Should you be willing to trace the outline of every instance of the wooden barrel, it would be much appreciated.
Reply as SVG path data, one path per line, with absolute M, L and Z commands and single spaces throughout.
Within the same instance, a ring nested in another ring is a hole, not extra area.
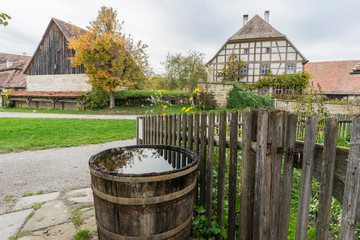
M 127 239 L 131 240 L 144 239 L 180 239 L 178 240 L 190 239 L 191 226 L 198 173 L 198 156 L 194 153 L 188 150 L 182 148 L 162 145 L 141 145 L 117 148 L 106 150 L 91 157 L 89 163 L 94 200 L 95 211 L 98 230 L 98 235 L 100 240 L 107 239 Z M 175 169 L 168 171 L 156 173 L 154 172 L 135 174 L 121 173 L 107 170 L 96 165 L 96 159 L 102 156 L 112 154 L 124 150 L 131 151 L 139 148 L 150 149 L 156 149 L 164 155 L 164 157 Z M 184 162 L 184 157 L 188 158 L 187 162 Z

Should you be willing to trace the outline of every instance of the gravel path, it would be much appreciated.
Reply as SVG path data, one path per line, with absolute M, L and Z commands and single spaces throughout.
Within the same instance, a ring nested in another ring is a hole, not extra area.
M 95 115 L 75 114 L 65 114 L 45 113 L 30 113 L 10 112 L 0 112 L 0 118 L 68 118 L 75 119 L 73 118 L 82 119 L 127 119 L 136 120 L 137 115 Z
M 136 144 L 135 138 L 129 140 L 117 141 L 108 143 L 96 144 L 73 147 L 65 148 L 60 148 L 32 151 L 27 151 L 15 153 L 0 154 L 0 203 L 2 203 L 5 196 L 12 195 L 16 198 L 26 193 L 32 192 L 34 193 L 40 190 L 44 190 L 45 192 L 69 190 L 78 187 L 90 187 L 90 176 L 88 164 L 90 156 L 103 150 L 116 147 Z

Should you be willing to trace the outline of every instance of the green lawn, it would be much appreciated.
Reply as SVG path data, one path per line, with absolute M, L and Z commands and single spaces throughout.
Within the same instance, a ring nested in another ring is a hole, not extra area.
M 76 145 L 99 143 L 134 138 L 136 135 L 136 120 L 100 120 L 78 119 L 39 119 L 17 118 L 0 118 L 0 153 L 5 152 L 19 150 L 41 149 L 59 147 L 78 146 Z

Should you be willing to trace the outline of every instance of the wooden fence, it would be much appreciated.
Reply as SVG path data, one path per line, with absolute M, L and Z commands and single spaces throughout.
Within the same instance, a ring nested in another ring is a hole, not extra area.
M 287 239 L 294 166 L 302 170 L 296 231 L 296 239 L 306 239 L 313 175 L 320 183 L 319 204 L 316 239 L 328 239 L 331 202 L 332 195 L 343 204 L 340 239 L 354 239 L 356 222 L 360 218 L 360 115 L 352 119 L 351 149 L 336 147 L 336 142 L 339 124 L 336 117 L 326 118 L 325 141 L 323 145 L 316 144 L 317 122 L 317 116 L 312 116 L 306 121 L 304 141 L 296 141 L 297 125 L 297 114 L 277 110 L 259 109 L 245 109 L 242 115 L 240 124 L 238 111 L 234 110 L 228 115 L 222 110 L 217 123 L 214 112 L 206 113 L 168 115 L 139 117 L 137 121 L 137 144 L 163 144 L 181 146 L 194 151 L 199 155 L 200 165 L 198 184 L 199 193 L 197 203 L 206 207 L 206 215 L 210 223 L 212 214 L 216 215 L 220 225 L 224 224 L 225 172 L 229 172 L 228 205 L 228 239 L 235 239 L 236 226 L 235 222 L 236 214 L 239 214 L 239 239 Z M 240 209 L 236 209 L 237 175 L 241 175 L 240 192 Z M 213 186 L 213 172 L 214 164 L 218 164 L 218 186 Z M 217 161 L 214 161 L 214 146 L 218 147 Z M 217 198 L 217 208 L 213 209 L 212 202 L 213 198 Z M 213 187 L 217 189 L 217 196 L 213 196 Z M 238 170 L 237 164 L 241 164 L 241 174 Z M 239 139 L 239 126 L 243 128 Z M 241 152 L 241 161 L 238 160 L 239 149 Z M 230 126 L 226 126 L 230 118 Z

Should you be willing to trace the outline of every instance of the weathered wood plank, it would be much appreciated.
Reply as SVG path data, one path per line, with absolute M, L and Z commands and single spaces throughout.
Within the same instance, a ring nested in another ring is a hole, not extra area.
M 193 115 L 191 112 L 188 116 L 188 130 L 187 134 L 188 144 L 188 148 L 189 150 L 193 150 Z
M 185 148 L 186 148 L 187 138 L 186 140 L 187 132 L 187 115 L 188 114 L 184 113 L 182 119 L 182 147 Z
M 255 181 L 254 202 L 254 226 L 259 226 L 253 228 L 253 235 L 254 239 L 264 240 L 269 238 L 269 209 L 268 209 L 270 201 L 270 189 L 271 165 L 269 165 L 267 154 L 267 150 L 268 130 L 269 114 L 267 109 L 260 108 L 258 114 L 257 146 L 256 159 L 256 177 Z
M 214 154 L 214 137 L 215 131 L 214 133 L 215 127 L 215 115 L 214 111 L 210 111 L 208 118 L 209 118 L 208 123 L 208 148 L 207 169 L 207 186 L 206 191 L 207 189 L 206 200 L 206 215 L 208 219 L 209 225 L 211 227 L 212 210 L 213 180 L 213 176 Z
M 181 144 L 181 118 L 182 120 L 180 112 L 177 116 L 177 146 L 179 146 L 180 148 Z
M 200 205 L 205 205 L 206 189 L 206 146 L 207 126 L 207 116 L 205 112 L 201 112 L 201 131 L 200 142 L 201 146 L 200 157 Z
M 172 143 L 171 141 L 170 145 L 175 146 L 176 146 L 176 114 L 173 114 L 172 117 Z
M 278 239 L 283 240 L 288 239 L 288 232 L 290 211 L 291 197 L 292 192 L 293 174 L 294 160 L 299 157 L 295 152 L 296 137 L 297 127 L 297 120 L 298 116 L 294 113 L 288 113 L 287 111 L 285 118 L 285 127 L 284 146 L 285 154 L 284 159 L 283 174 L 283 178 L 280 209 L 279 216 L 278 235 Z
M 170 113 L 168 116 L 168 127 L 169 125 L 168 132 L 168 138 L 167 145 L 171 145 L 172 139 L 172 126 L 173 128 L 172 123 L 172 116 Z
M 223 110 L 220 112 L 219 127 L 219 146 L 218 167 L 218 186 L 217 207 L 217 216 L 220 227 L 224 224 L 224 214 L 225 184 L 225 170 L 226 166 L 225 162 L 226 154 L 226 112 L 227 111 Z
M 164 129 L 163 116 L 161 115 L 159 115 L 160 121 L 160 140 L 159 144 L 164 144 L 164 135 L 163 133 Z
M 168 126 L 169 122 L 168 119 L 168 115 L 165 115 L 165 124 L 164 135 L 165 133 L 164 140 L 164 144 L 167 145 L 169 140 L 169 134 L 168 136 L 169 130 L 169 124 Z
M 244 123 L 242 127 L 243 128 L 242 139 L 242 148 L 241 171 L 241 180 L 240 203 L 239 239 L 244 240 L 253 239 L 252 235 L 253 223 L 254 199 L 255 174 L 256 160 L 256 155 L 251 150 L 251 141 L 256 139 L 251 138 L 257 134 L 253 132 L 256 131 L 255 124 L 252 119 L 257 117 L 255 115 L 256 110 L 252 110 L 248 108 L 243 111 L 242 119 Z
M 297 219 L 296 232 L 296 240 L 306 239 L 307 235 L 307 227 L 308 219 L 310 204 L 311 192 L 313 171 L 314 165 L 314 157 L 316 138 L 318 121 L 316 115 L 311 115 L 306 123 L 305 130 L 305 138 L 303 154 L 302 170 L 301 185 L 300 184 L 299 202 Z
M 359 200 L 360 196 L 360 115 L 357 115 L 353 120 L 350 145 L 349 156 L 349 161 L 347 169 L 346 179 L 346 183 L 344 193 L 343 208 L 341 226 L 340 235 L 340 239 L 349 240 L 355 239 L 355 233 L 356 219 L 360 206 Z
M 278 152 L 278 149 L 282 149 L 284 140 L 283 137 L 284 129 L 284 112 L 279 110 L 273 110 L 270 117 L 269 122 L 270 127 L 269 130 L 271 145 L 271 153 L 270 157 L 271 173 L 270 197 L 269 210 L 270 219 L 269 220 L 269 239 L 278 240 L 278 235 L 279 213 L 282 206 L 280 205 L 281 185 L 281 176 L 282 160 L 283 156 L 281 152 Z
M 338 122 L 336 117 L 330 117 L 326 119 L 325 133 L 324 140 L 324 147 L 322 161 L 322 171 L 320 183 L 319 199 L 319 203 L 316 232 L 316 239 L 321 240 L 325 239 L 329 239 L 329 231 L 330 215 L 332 195 L 333 183 L 335 167 L 336 154 L 337 136 Z
M 197 111 L 195 114 L 194 138 L 194 150 L 197 154 L 199 157 L 199 162 L 200 160 L 199 152 L 200 136 L 200 115 Z M 195 196 L 195 203 L 198 204 L 199 204 L 198 194 L 199 186 L 199 182 L 198 180 L 197 184 Z
M 237 123 L 238 119 L 238 112 L 233 109 L 230 114 L 231 115 L 230 130 L 230 148 L 229 171 L 229 199 L 228 222 L 228 239 L 235 239 L 235 227 L 236 205 L 236 188 L 237 166 L 237 157 L 238 125 Z

